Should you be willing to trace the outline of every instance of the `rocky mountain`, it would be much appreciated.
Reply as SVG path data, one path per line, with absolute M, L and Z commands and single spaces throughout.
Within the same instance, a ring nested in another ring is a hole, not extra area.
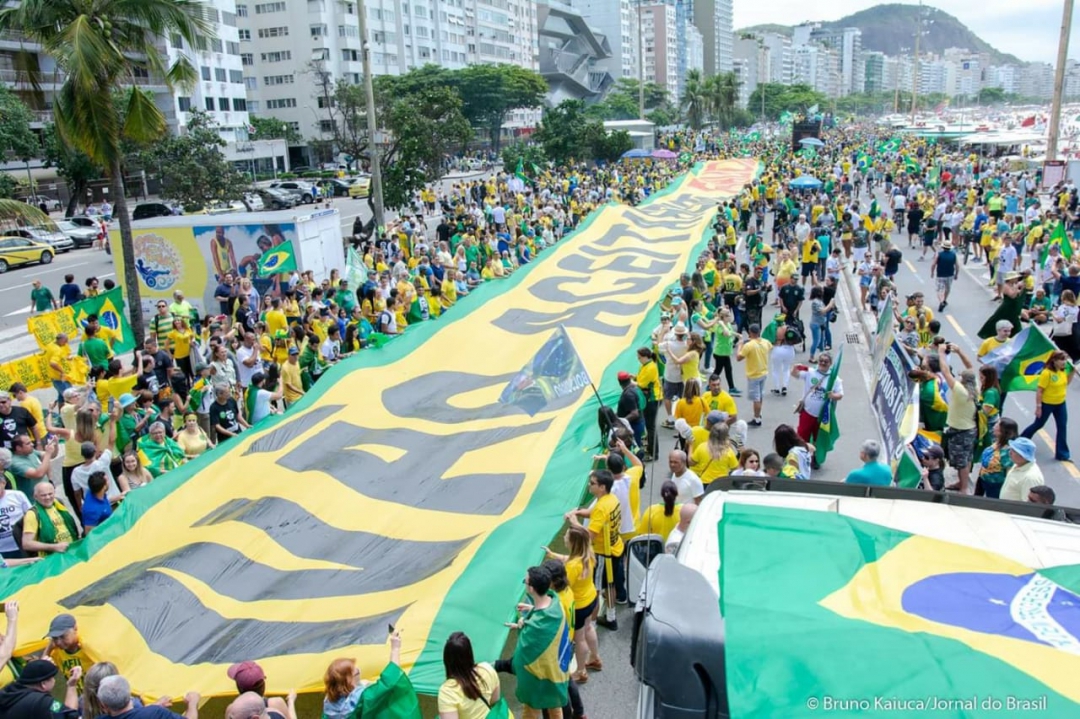
M 914 33 L 917 26 L 920 9 L 918 5 L 890 3 L 874 6 L 834 21 L 821 21 L 821 25 L 826 28 L 858 27 L 862 33 L 862 47 L 867 50 L 883 52 L 888 55 L 902 55 L 901 49 L 906 48 L 909 55 L 914 42 Z M 1013 55 L 1000 52 L 975 34 L 954 16 L 933 7 L 923 6 L 927 31 L 920 41 L 920 52 L 940 53 L 949 48 L 965 48 L 974 52 L 988 52 L 994 63 L 1024 64 Z M 791 35 L 791 28 L 784 25 L 769 24 L 755 26 L 736 31 L 736 35 L 747 32 L 780 32 Z

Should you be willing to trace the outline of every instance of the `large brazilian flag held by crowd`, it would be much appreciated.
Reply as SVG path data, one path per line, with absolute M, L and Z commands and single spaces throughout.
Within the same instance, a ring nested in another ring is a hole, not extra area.
M 235 693 L 225 669 L 234 662 L 257 659 L 266 671 L 270 692 L 321 691 L 323 670 L 334 657 L 354 657 L 369 679 L 386 665 L 388 624 L 403 631 L 402 665 L 419 692 L 434 693 L 444 678 L 441 658 L 444 639 L 455 630 L 468 632 L 478 659 L 495 660 L 505 642 L 526 567 L 542 560 L 541 551 L 581 496 L 596 431 L 596 400 L 588 390 L 554 397 L 532 415 L 513 403 L 499 402 L 501 392 L 561 326 L 589 374 L 612 391 L 617 368 L 632 368 L 634 347 L 644 343 L 658 299 L 699 252 L 717 201 L 735 195 L 758 169 L 754 161 L 707 162 L 641 207 L 610 205 L 593 214 L 586 225 L 504 281 L 485 284 L 439 320 L 414 327 L 379 351 L 365 351 L 333 368 L 297 406 L 129 495 L 114 518 L 63 554 L 0 574 L 0 596 L 20 600 L 19 653 L 39 647 L 54 614 L 71 611 L 77 619 L 83 644 L 93 659 L 114 661 L 138 693 L 151 698 L 197 690 L 205 696 Z
M 800 719 L 823 716 L 944 717 L 955 719 L 1033 716 L 1080 717 L 1080 566 L 1031 568 L 995 553 L 913 534 L 832 512 L 728 503 L 719 527 L 721 609 L 725 624 L 728 699 L 732 717 L 780 717 Z

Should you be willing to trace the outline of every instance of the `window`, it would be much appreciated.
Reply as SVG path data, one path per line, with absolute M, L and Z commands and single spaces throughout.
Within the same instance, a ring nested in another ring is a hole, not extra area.
M 416 17 L 420 18 L 424 18 L 428 17 L 428 13 L 426 8 L 421 5 L 417 5 L 414 9 L 414 13 Z
M 225 69 L 218 67 L 219 68 L 214 68 L 215 80 L 219 82 L 226 82 L 227 78 L 227 74 Z
M 320 13 L 325 11 L 325 4 L 324 0 L 308 0 L 308 13 Z
M 402 6 L 402 10 L 403 16 L 406 16 L 410 14 L 410 7 L 408 3 L 403 3 Z
M 250 113 L 254 113 L 259 111 L 260 107 L 258 102 L 260 101 L 252 100 L 247 101 L 247 108 Z
M 420 59 L 431 59 L 431 52 L 429 48 L 424 46 L 418 46 L 418 51 Z
M 215 111 L 215 102 L 213 97 L 207 97 L 203 99 L 205 104 L 205 109 L 209 111 Z
M 334 122 L 331 120 L 320 120 L 319 123 L 320 132 L 325 133 L 332 133 L 334 130 Z
M 282 27 L 278 27 L 262 28 L 258 30 L 258 38 L 264 38 L 285 37 L 289 35 L 289 29 L 286 25 Z
M 235 111 L 247 111 L 247 103 L 246 98 L 232 98 L 232 109 Z
M 350 49 L 344 49 L 342 52 L 343 60 L 346 61 L 358 62 L 362 60 L 360 50 Z
M 238 31 L 239 39 L 242 41 L 251 41 L 251 33 L 250 29 L 239 29 Z
M 246 4 L 236 4 L 236 15 L 239 17 L 248 17 L 249 15 L 248 9 Z
M 289 129 L 296 133 L 300 133 L 300 122 L 296 121 L 286 123 Z
M 253 53 L 246 53 L 241 55 L 242 65 L 249 66 L 253 65 Z
M 418 26 L 415 28 L 416 32 L 416 36 L 422 38 L 428 38 L 429 36 L 428 28 L 423 26 Z
M 209 38 L 210 46 L 213 52 L 220 53 L 224 53 L 224 48 L 223 41 L 217 38 Z
M 189 97 L 181 96 L 177 98 L 179 112 L 189 112 L 191 109 L 191 98 Z
M 222 24 L 232 27 L 236 27 L 236 14 L 231 12 L 226 11 L 222 11 Z
M 376 8 L 368 11 L 374 19 L 377 20 L 391 22 L 395 20 L 396 14 L 391 10 L 385 10 Z
M 253 90 L 257 88 L 257 77 L 245 77 L 244 82 L 245 88 L 249 90 Z
M 310 33 L 312 38 L 318 38 L 328 36 L 328 28 L 326 24 L 314 24 L 310 26 Z
M 348 25 L 339 25 L 339 37 L 344 37 L 359 38 L 359 33 L 357 26 Z
M 291 60 L 291 51 L 279 51 L 277 52 L 261 53 L 261 61 L 270 63 L 286 61 Z
M 402 26 L 403 28 L 403 33 L 406 37 L 410 35 L 410 27 L 407 23 Z
M 228 112 L 230 108 L 230 99 L 226 97 L 222 97 L 218 99 L 218 110 Z
M 286 2 L 271 2 L 269 3 L 255 4 L 255 10 L 256 14 L 267 14 L 279 12 L 284 12 L 286 9 Z
M 327 98 L 323 96 L 317 97 L 317 105 L 319 109 L 325 109 L 333 106 L 333 98 Z
M 240 48 L 239 43 L 230 41 L 226 41 L 226 53 L 233 56 L 240 56 Z
M 241 70 L 237 70 L 229 69 L 229 82 L 233 84 L 243 84 L 244 80 L 243 73 Z
M 297 100 L 294 98 L 281 98 L 279 99 L 275 99 L 267 100 L 266 105 L 268 110 L 293 108 L 297 107 Z
M 183 39 L 181 35 L 175 33 L 170 36 L 170 44 L 174 47 L 179 49 L 183 49 Z
M 207 66 L 200 66 L 201 76 L 204 81 L 211 81 L 211 69 Z
M 290 74 L 288 75 L 264 76 L 263 82 L 264 86 L 269 86 L 289 84 L 294 84 L 294 76 Z

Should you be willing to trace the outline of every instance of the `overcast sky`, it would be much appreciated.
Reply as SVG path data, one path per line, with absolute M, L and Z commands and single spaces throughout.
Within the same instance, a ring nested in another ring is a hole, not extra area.
M 1012 54 L 1025 61 L 1055 62 L 1062 17 L 1063 0 L 936 0 L 928 4 L 956 17 L 977 35 L 1001 51 Z M 811 6 L 803 0 L 771 0 L 767 2 L 753 2 L 749 0 L 734 0 L 734 26 L 738 28 L 764 23 L 797 24 L 804 21 L 835 20 L 879 3 L 862 0 L 825 0 Z M 1069 57 L 1080 57 L 1080 11 L 1073 15 Z

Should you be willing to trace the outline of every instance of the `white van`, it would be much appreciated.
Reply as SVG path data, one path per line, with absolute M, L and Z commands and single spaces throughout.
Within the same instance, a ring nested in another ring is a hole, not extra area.
M 1080 510 L 1063 511 L 1055 507 L 918 490 L 764 478 L 729 477 L 712 482 L 676 554 L 654 556 L 651 563 L 639 544 L 649 544 L 647 537 L 630 540 L 630 575 L 637 571 L 644 579 L 634 619 L 631 660 L 638 682 L 637 719 L 729 719 L 725 667 L 725 632 L 719 604 L 719 547 L 718 524 L 728 503 L 740 503 L 838 513 L 910 533 L 993 552 L 1033 568 L 1080 563 L 1080 527 L 1070 522 L 1080 521 Z

